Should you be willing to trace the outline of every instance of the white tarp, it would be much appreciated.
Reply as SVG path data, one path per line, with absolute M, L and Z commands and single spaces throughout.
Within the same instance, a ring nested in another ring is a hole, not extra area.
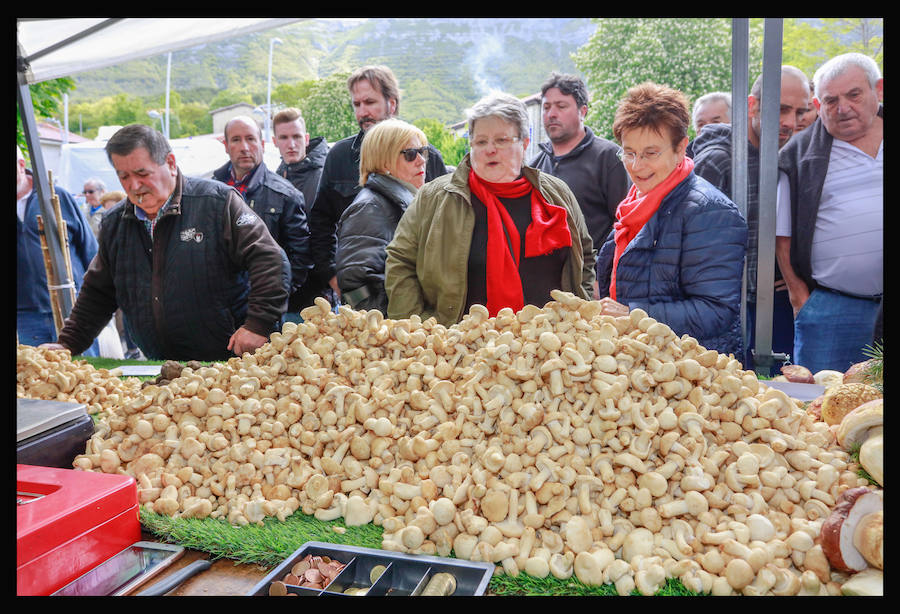
M 300 20 L 296 18 L 127 18 L 110 21 L 106 18 L 67 18 L 63 19 L 17 18 L 17 39 L 19 51 L 29 66 L 24 76 L 29 84 L 115 65 L 132 60 L 189 48 L 210 42 L 289 24 Z M 55 45 L 64 42 L 59 48 L 45 55 L 35 56 Z
M 107 158 L 104 148 L 105 141 L 90 141 L 85 143 L 69 144 L 62 146 L 59 167 L 59 176 L 54 178 L 56 183 L 73 194 L 80 194 L 86 179 L 96 177 L 104 181 L 108 190 L 121 190 L 121 186 L 115 173 Z M 196 177 L 210 178 L 213 171 L 227 162 L 228 158 L 223 143 L 213 136 L 200 136 L 169 140 L 178 165 L 184 175 Z M 277 149 L 270 143 L 264 153 L 264 160 L 269 169 L 274 171 L 280 163 L 280 156 Z

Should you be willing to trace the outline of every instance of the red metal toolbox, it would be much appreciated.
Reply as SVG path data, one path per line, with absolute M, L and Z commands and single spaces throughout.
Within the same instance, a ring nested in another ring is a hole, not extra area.
M 133 476 L 100 473 L 18 464 L 17 469 L 17 595 L 49 595 L 99 564 L 141 539 L 137 486 Z

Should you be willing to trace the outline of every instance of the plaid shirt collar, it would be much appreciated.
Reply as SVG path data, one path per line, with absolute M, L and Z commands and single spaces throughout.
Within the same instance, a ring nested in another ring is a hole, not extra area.
M 237 180 L 234 171 L 233 165 L 230 165 L 229 170 L 229 176 L 225 183 L 236 188 L 242 197 L 245 196 L 248 187 L 255 170 L 247 173 L 244 176 L 241 180 Z
M 156 215 L 152 220 L 148 218 L 145 212 L 137 206 L 134 207 L 135 214 L 138 219 L 142 221 L 147 231 L 152 238 L 157 223 L 169 208 L 172 202 L 172 196 L 171 194 L 166 202 L 159 210 Z

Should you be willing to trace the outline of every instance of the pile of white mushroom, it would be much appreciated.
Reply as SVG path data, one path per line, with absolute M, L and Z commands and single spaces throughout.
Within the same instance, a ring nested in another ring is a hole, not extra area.
M 51 350 L 18 344 L 16 355 L 16 397 L 21 398 L 75 402 L 85 404 L 88 413 L 104 415 L 134 398 L 140 390 L 141 382 L 136 378 L 120 378 L 117 370 L 97 369 L 85 361 L 72 361 L 69 350 Z
M 817 538 L 838 497 L 847 489 L 866 485 L 826 424 L 816 420 L 782 392 L 762 384 L 734 358 L 706 349 L 638 309 L 625 317 L 600 316 L 598 304 L 558 291 L 543 309 L 528 305 L 517 314 L 506 308 L 493 318 L 478 305 L 458 324 L 447 328 L 427 319 L 389 320 L 376 311 L 331 313 L 326 301 L 304 310 L 301 325 L 289 323 L 253 354 L 183 373 L 165 386 L 148 386 L 111 416 L 73 464 L 83 470 L 129 473 L 138 480 L 140 501 L 156 513 L 190 517 L 217 517 L 235 524 L 255 523 L 270 515 L 283 519 L 298 509 L 328 522 L 342 517 L 348 526 L 373 522 L 384 527 L 383 549 L 494 562 L 504 573 L 577 578 L 588 584 L 614 584 L 618 594 L 653 594 L 670 578 L 678 578 L 690 590 L 715 594 L 777 595 L 838 594 L 847 574 L 832 569 Z

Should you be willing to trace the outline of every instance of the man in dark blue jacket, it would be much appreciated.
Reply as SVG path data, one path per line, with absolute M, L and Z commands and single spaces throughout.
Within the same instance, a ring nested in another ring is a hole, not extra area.
M 21 150 L 17 147 L 17 323 L 17 333 L 19 343 L 35 346 L 45 343 L 53 342 L 56 338 L 49 292 L 37 220 L 41 212 L 31 171 L 26 168 L 26 162 Z M 53 187 L 59 199 L 61 213 L 67 227 L 72 276 L 76 292 L 80 291 L 84 274 L 97 251 L 97 241 L 84 214 L 67 191 L 57 186 Z M 97 341 L 85 351 L 83 355 L 98 356 Z
M 251 117 L 240 116 L 229 120 L 224 129 L 225 145 L 230 161 L 213 173 L 213 178 L 236 188 L 250 208 L 260 216 L 273 237 L 286 253 L 291 266 L 291 291 L 286 318 L 297 321 L 299 310 L 306 306 L 302 302 L 301 291 L 313 266 L 310 250 L 308 225 L 304 197 L 291 183 L 268 169 L 263 161 L 264 144 L 259 127 Z

